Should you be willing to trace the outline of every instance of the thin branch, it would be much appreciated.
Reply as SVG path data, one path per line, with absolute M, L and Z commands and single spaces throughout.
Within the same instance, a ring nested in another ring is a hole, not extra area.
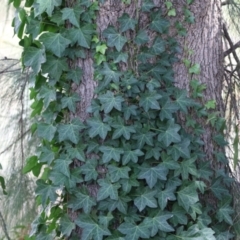
M 4 233 L 7 239 L 7 240 L 11 240 L 11 238 L 9 236 L 7 229 L 6 224 L 2 215 L 0 211 L 0 219 L 3 230 Z
M 238 48 L 240 47 L 240 41 L 239 41 L 227 50 L 224 52 L 224 57 L 228 56 L 230 54 Z

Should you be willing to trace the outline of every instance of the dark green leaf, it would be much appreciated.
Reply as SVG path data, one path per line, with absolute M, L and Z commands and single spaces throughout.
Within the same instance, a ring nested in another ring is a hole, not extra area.
M 40 15 L 45 12 L 50 16 L 52 16 L 52 11 L 53 13 L 54 8 L 60 6 L 62 4 L 62 0 L 36 0 L 35 6 L 34 11 L 35 9 L 35 17 L 39 15 Z
M 40 137 L 46 140 L 51 141 L 53 140 L 51 139 L 53 139 L 56 132 L 57 128 L 51 124 L 50 124 L 41 123 L 37 125 L 37 133 L 38 137 Z
M 54 54 L 59 57 L 63 56 L 62 55 L 62 54 L 66 48 L 71 42 L 71 41 L 66 38 L 64 38 L 60 33 L 56 33 L 46 32 L 48 33 L 44 33 L 39 37 L 39 41 L 43 42 L 43 43 L 47 50 L 49 50 Z
M 126 13 L 125 13 L 120 17 L 118 18 L 118 22 L 120 22 L 120 31 L 123 32 L 124 32 L 130 29 L 135 30 L 135 26 L 137 23 L 138 22 L 134 19 L 130 18 L 130 16 Z
M 141 169 L 141 170 L 138 176 L 138 179 L 145 179 L 147 183 L 151 190 L 154 187 L 157 182 L 158 179 L 162 180 L 166 180 L 167 179 L 166 177 L 168 173 L 168 169 L 161 164 L 157 164 L 159 165 L 152 167 L 149 165 L 145 164 L 139 168 Z
M 97 173 L 96 168 L 98 164 L 97 160 L 91 159 L 89 159 L 80 169 L 81 173 L 85 175 L 84 181 L 85 179 L 85 181 L 96 180 L 98 176 L 98 171 Z
M 119 148 L 115 148 L 110 146 L 101 146 L 99 149 L 103 154 L 102 160 L 103 158 L 103 163 L 107 163 L 112 160 L 116 160 L 114 161 L 118 162 L 120 161 L 120 155 L 124 153 L 123 149 Z
M 69 110 L 70 111 L 74 113 L 75 113 L 76 109 L 76 102 L 79 102 L 81 100 L 79 96 L 78 97 L 78 93 L 77 95 L 76 93 L 68 97 L 63 97 L 61 100 L 61 102 L 62 108 L 66 108 L 66 106 Z
M 153 142 L 153 138 L 156 134 L 152 132 L 143 130 L 141 129 L 140 131 L 140 128 L 138 132 L 137 130 L 137 133 L 133 135 L 133 139 L 136 139 L 137 141 L 137 147 L 140 149 L 146 144 L 150 146 L 154 146 Z
M 100 184 L 100 189 L 98 190 L 97 197 L 97 201 L 100 201 L 109 197 L 110 199 L 114 200 L 118 200 L 118 189 L 121 187 L 119 183 L 117 183 L 113 184 L 108 181 L 105 179 L 99 179 L 98 182 L 99 186 Z
M 81 13 L 85 12 L 84 11 L 84 9 L 79 7 L 76 7 L 72 8 L 63 8 L 61 11 L 63 15 L 62 14 L 62 19 L 65 20 L 70 20 L 68 21 L 74 25 L 74 26 L 79 27 L 80 17 Z
M 158 193 L 157 194 L 159 206 L 160 206 L 161 210 L 164 210 L 167 205 L 168 201 L 175 201 L 176 199 L 175 192 L 176 188 L 174 185 L 173 187 L 169 186 L 170 187 L 166 188 Z
M 71 121 L 71 123 L 67 124 L 61 124 L 58 126 L 59 140 L 60 141 L 69 140 L 74 143 L 77 144 L 80 138 L 80 131 L 86 128 L 84 124 L 77 118 Z
M 155 14 L 155 15 L 150 25 L 150 29 L 162 34 L 163 33 L 164 33 L 168 30 L 170 23 L 169 25 L 169 21 L 160 17 L 159 14 Z
M 33 47 L 26 47 L 23 53 L 23 63 L 26 67 L 30 67 L 32 68 L 34 73 L 36 74 L 40 71 L 42 62 L 43 63 L 46 62 L 45 50 Z
M 143 156 L 144 154 L 141 150 L 137 149 L 133 150 L 129 149 L 125 150 L 124 151 L 124 156 L 123 154 L 122 161 L 123 165 L 125 165 L 129 163 L 131 161 L 135 163 L 139 162 L 138 161 L 138 157 L 140 156 Z
M 87 123 L 90 127 L 89 132 L 89 136 L 92 138 L 98 135 L 103 139 L 105 139 L 107 135 L 108 132 L 111 131 L 111 127 L 108 125 L 102 122 L 100 119 L 96 118 L 92 118 L 87 120 Z
M 146 43 L 150 40 L 149 39 L 147 32 L 144 30 L 140 30 L 137 35 L 135 39 L 134 40 L 136 44 L 141 45 Z
M 41 90 L 40 88 L 39 94 L 38 96 L 43 99 L 43 101 L 45 108 L 47 108 L 51 102 L 55 101 L 56 99 L 56 89 L 52 88 L 48 87 L 50 86 L 45 85 L 41 86 Z
M 150 12 L 152 8 L 156 7 L 152 0 L 145 0 L 142 5 L 142 11 L 145 12 L 143 11 L 147 12 Z
M 116 48 L 118 52 L 120 52 L 127 41 L 127 38 L 123 36 L 119 33 L 116 31 L 114 27 L 109 27 L 103 32 L 103 36 L 107 38 L 107 43 L 109 47 L 114 47 Z
M 82 70 L 80 69 L 75 69 L 77 70 L 70 69 L 72 70 L 68 72 L 66 76 L 67 79 L 71 80 L 77 84 L 79 84 L 81 81 L 82 74 Z
M 65 159 L 58 159 L 54 161 L 54 165 L 53 170 L 56 170 L 54 171 L 59 172 L 63 174 L 67 177 L 70 178 L 70 173 L 69 166 L 72 162 L 72 160 L 67 159 L 63 158 Z
M 129 177 L 129 171 L 132 170 L 128 167 L 127 166 L 123 167 L 118 167 L 110 165 L 109 167 L 108 165 L 108 168 L 110 176 L 110 180 L 113 182 L 117 182 L 121 179 L 128 179 Z
M 134 200 L 134 204 L 138 209 L 140 212 L 146 208 L 147 206 L 151 208 L 157 208 L 157 202 L 155 196 L 157 191 L 152 191 L 146 188 L 145 189 L 141 189 L 141 193 L 137 194 L 137 196 Z
M 159 110 L 160 108 L 158 100 L 161 98 L 161 95 L 156 93 L 157 92 L 148 92 L 150 93 L 146 93 L 142 94 L 140 100 L 139 105 L 143 107 L 146 112 L 148 112 L 149 109 L 155 109 Z
M 75 223 L 73 223 L 70 219 L 68 215 L 65 215 L 61 218 L 60 223 L 60 228 L 63 235 L 69 237 L 72 232 L 74 228 L 75 230 Z
M 166 44 L 164 40 L 159 37 L 157 37 L 154 42 L 151 48 L 151 52 L 155 55 L 159 55 L 165 51 L 165 46 Z

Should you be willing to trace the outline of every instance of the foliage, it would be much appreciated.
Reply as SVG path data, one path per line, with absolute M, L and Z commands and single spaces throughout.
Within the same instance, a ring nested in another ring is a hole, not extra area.
M 75 229 L 81 229 L 81 239 L 168 239 L 220 239 L 224 232 L 227 240 L 232 237 L 229 229 L 232 224 L 231 196 L 229 190 L 232 181 L 223 169 L 212 170 L 202 150 L 201 135 L 204 129 L 191 116 L 195 114 L 207 124 L 215 126 L 219 134 L 215 138 L 216 146 L 224 147 L 225 143 L 223 135 L 224 120 L 216 117 L 212 120 L 208 120 L 207 113 L 213 113 L 214 101 L 203 104 L 199 103 L 205 87 L 196 80 L 192 84 L 193 98 L 188 97 L 187 91 L 175 87 L 172 66 L 177 60 L 178 42 L 167 34 L 171 23 L 166 19 L 162 9 L 149 0 L 145 0 L 139 11 L 145 13 L 148 20 L 147 29 L 138 29 L 139 13 L 132 17 L 125 13 L 118 19 L 119 28 L 108 26 L 103 33 L 104 39 L 98 39 L 94 22 L 99 3 L 95 1 L 79 0 L 72 6 L 65 7 L 61 0 L 48 1 L 47 0 L 25 1 L 25 8 L 30 7 L 29 11 L 19 9 L 21 23 L 14 21 L 16 33 L 22 38 L 20 43 L 24 48 L 22 59 L 23 67 L 31 67 L 33 85 L 31 89 L 32 115 L 36 120 L 31 129 L 42 140 L 36 154 L 28 159 L 24 172 L 31 172 L 38 178 L 36 192 L 38 202 L 42 209 L 37 219 L 33 222 L 30 239 L 62 239 L 71 235 L 71 239 L 80 239 L 75 234 Z M 97 96 L 88 110 L 91 116 L 84 122 L 69 116 L 76 112 L 81 97 L 72 92 L 71 83 L 81 84 L 81 70 L 71 68 L 69 63 L 90 53 L 95 54 L 95 79 L 98 83 Z M 218 164 L 226 165 L 223 152 L 218 151 L 213 158 Z M 189 64 L 188 70 L 190 74 L 199 74 L 200 68 L 199 63 Z M 194 17 L 186 6 L 185 13 L 185 22 L 194 23 Z M 167 2 L 167 12 L 170 17 L 175 16 L 172 6 Z M 186 125 L 176 119 L 179 114 L 187 118 Z M 98 190 L 96 194 L 89 190 L 89 186 L 97 186 Z M 153 41 L 147 37 L 150 31 L 154 37 Z M 22 36 L 22 30 L 26 24 L 26 35 Z M 74 219 L 68 212 L 76 211 Z M 82 56 L 73 50 L 79 48 Z M 17 0 L 10 0 L 16 5 Z M 135 52 L 130 55 L 130 48 Z M 123 70 L 123 63 L 128 67 Z M 135 37 L 131 37 L 130 31 Z

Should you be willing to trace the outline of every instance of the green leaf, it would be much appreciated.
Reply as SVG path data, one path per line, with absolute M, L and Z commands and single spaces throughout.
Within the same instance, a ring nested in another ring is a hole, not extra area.
M 97 223 L 88 215 L 84 214 L 80 214 L 78 218 L 75 221 L 76 224 L 83 230 L 81 236 L 81 240 L 87 240 L 91 239 L 96 240 L 102 240 L 103 238 L 103 236 L 107 236 L 111 235 L 110 231 L 106 228 L 102 226 Z
M 153 142 L 153 138 L 156 134 L 152 132 L 148 131 L 147 131 L 144 129 L 140 129 L 136 131 L 138 132 L 137 133 L 133 135 L 133 139 L 136 139 L 137 141 L 137 147 L 138 149 L 142 149 L 142 147 L 146 144 L 150 146 L 154 146 Z
M 103 36 L 107 38 L 107 43 L 109 47 L 114 47 L 116 48 L 118 52 L 120 52 L 127 41 L 127 38 L 123 36 L 119 33 L 118 33 L 114 27 L 109 27 L 103 32 Z
M 157 182 L 158 179 L 162 180 L 166 180 L 167 179 L 166 177 L 168 173 L 168 169 L 163 165 L 161 164 L 156 165 L 158 166 L 151 167 L 151 166 L 147 164 L 143 164 L 140 168 L 141 170 L 138 176 L 138 179 L 145 179 L 147 183 L 151 190 L 154 187 Z
M 190 141 L 189 139 L 183 139 L 181 143 L 175 144 L 171 147 L 173 148 L 169 148 L 169 154 L 171 151 L 172 156 L 174 160 L 175 161 L 176 161 L 181 157 L 186 158 L 190 158 L 190 153 L 189 149 Z
M 62 14 L 62 19 L 65 20 L 70 20 L 68 21 L 74 25 L 74 26 L 79 27 L 80 17 L 81 13 L 85 12 L 84 11 L 84 9 L 77 6 L 78 7 L 70 8 L 63 8 L 61 11 L 63 15 Z
M 76 44 L 76 43 L 80 46 L 89 49 L 90 47 L 92 36 L 95 31 L 92 24 L 87 24 L 82 27 L 76 28 L 72 28 L 67 31 L 66 36 L 67 37 L 71 40 L 72 45 Z
M 139 180 L 138 182 L 135 175 L 133 175 L 128 179 L 121 179 L 120 183 L 121 183 L 123 191 L 126 193 L 129 193 L 131 191 L 132 187 L 139 187 L 140 183 L 139 185 Z
M 39 162 L 46 163 L 49 165 L 50 165 L 55 158 L 55 153 L 52 151 L 53 150 L 47 147 L 41 147 L 40 150 L 41 153 L 39 157 Z
M 140 100 L 139 105 L 144 108 L 144 109 L 147 113 L 149 109 L 154 109 L 159 110 L 160 108 L 158 100 L 162 97 L 161 95 L 155 92 L 148 92 L 150 93 L 146 93 L 142 94 Z
M 44 107 L 47 108 L 51 102 L 55 101 L 56 99 L 56 89 L 50 87 L 46 85 L 42 85 L 38 96 L 43 99 Z
M 101 146 L 99 149 L 103 154 L 102 158 L 103 162 L 103 163 L 107 163 L 111 161 L 112 160 L 116 160 L 114 161 L 119 162 L 121 157 L 121 153 L 122 154 L 124 153 L 123 149 L 119 148 L 115 148 L 111 146 Z
M 180 224 L 187 225 L 188 219 L 187 214 L 186 216 L 186 211 L 176 203 L 174 203 L 171 213 L 173 214 L 173 216 L 170 221 L 176 226 L 176 225 Z
M 79 96 L 77 95 L 79 94 L 74 93 L 76 94 L 71 95 L 68 97 L 66 97 L 66 96 L 61 99 L 61 104 L 62 108 L 66 108 L 66 106 L 69 110 L 70 111 L 74 113 L 75 113 L 76 109 L 76 102 L 79 102 L 81 100 Z
M 70 145 L 66 145 L 67 153 L 70 159 L 75 159 L 75 158 L 82 162 L 85 162 L 85 155 L 84 150 L 86 146 L 87 145 L 80 144 L 78 147 L 78 145 L 74 147 Z
M 167 126 L 163 128 L 165 130 L 160 129 L 161 133 L 158 136 L 158 141 L 160 142 L 162 141 L 167 148 L 171 143 L 177 143 L 181 141 L 181 137 L 178 133 L 181 128 L 180 125 L 176 124 L 175 123 L 173 119 L 167 122 Z
M 85 189 L 78 189 L 78 192 L 75 193 L 73 198 L 68 202 L 68 207 L 70 208 L 74 211 L 81 209 L 83 209 L 84 213 L 90 213 L 92 207 L 96 205 L 96 201 L 90 196 L 89 195 Z
M 120 31 L 123 32 L 124 32 L 130 29 L 135 30 L 135 25 L 137 24 L 137 20 L 130 18 L 130 16 L 126 13 L 125 13 L 120 17 L 118 19 L 119 24 L 120 22 Z
M 53 139 L 56 132 L 57 128 L 51 124 L 49 124 L 41 123 L 37 125 L 37 133 L 38 137 L 40 137 L 44 139 L 49 141 L 49 143 Z
M 80 131 L 86 128 L 84 124 L 78 119 L 76 118 L 71 121 L 71 123 L 67 124 L 60 124 L 57 129 L 59 134 L 59 140 L 60 142 L 65 140 L 69 140 L 74 143 L 77 144 L 80 138 Z
M 181 174 L 183 180 L 185 180 L 189 179 L 189 176 L 190 174 L 197 177 L 199 176 L 198 169 L 196 167 L 196 161 L 197 157 L 192 157 L 194 158 L 191 158 L 187 160 L 182 161 L 180 165 L 180 169 L 179 169 L 174 172 L 175 176 L 179 176 L 177 175 Z
M 176 189 L 175 185 L 174 187 L 170 186 L 169 187 L 164 189 L 164 190 L 158 192 L 157 194 L 159 206 L 160 206 L 161 210 L 164 210 L 166 208 L 168 201 L 175 201 L 176 199 L 175 193 Z
M 102 215 L 98 217 L 99 221 L 99 223 L 103 226 L 107 228 L 109 225 L 110 221 L 114 218 L 111 212 L 109 212 L 106 216 L 102 216 Z
M 233 223 L 231 215 L 233 215 L 234 211 L 232 207 L 229 206 L 231 205 L 226 204 L 217 209 L 217 217 L 219 222 L 225 221 L 227 223 L 231 225 L 233 225 Z
M 31 67 L 33 70 L 34 74 L 36 74 L 40 71 L 42 62 L 43 63 L 46 62 L 45 50 L 40 48 L 30 47 L 28 47 L 24 49 L 23 56 L 23 62 L 24 66 L 29 67 Z
M 193 66 L 189 68 L 189 73 L 192 74 L 200 74 L 201 69 L 200 68 L 200 64 L 194 64 Z
M 147 224 L 142 223 L 138 225 L 128 222 L 123 222 L 118 228 L 118 229 L 121 233 L 125 234 L 124 240 L 139 240 L 140 238 L 149 239 L 150 235 L 149 228 Z
M 219 200 L 222 199 L 223 196 L 228 196 L 229 194 L 229 193 L 227 189 L 222 182 L 220 177 L 216 179 L 212 182 L 212 186 L 210 188 L 213 193 Z
M 54 171 L 59 172 L 63 174 L 67 177 L 70 178 L 70 171 L 69 166 L 72 162 L 73 161 L 65 158 L 63 159 L 56 159 L 54 162 L 53 170 L 56 170 Z
M 85 181 L 96 180 L 98 176 L 98 171 L 97 173 L 96 168 L 98 164 L 97 160 L 91 159 L 90 159 L 83 165 L 82 165 L 80 169 L 81 173 L 85 175 L 84 179 Z
M 129 147 L 128 149 L 124 149 L 124 154 L 122 158 L 122 164 L 125 165 L 129 163 L 131 161 L 135 163 L 139 162 L 138 161 L 138 157 L 142 156 L 145 154 L 139 149 L 131 150 Z
M 126 214 L 127 214 L 128 206 L 128 202 L 132 201 L 131 200 L 131 198 L 127 197 L 128 196 L 122 197 L 121 196 L 117 199 L 119 200 L 111 200 L 107 201 L 107 207 L 110 212 L 112 212 L 116 209 L 118 209 L 121 213 Z
M 82 70 L 80 69 L 74 69 L 76 70 L 70 69 L 72 70 L 68 72 L 66 76 L 67 79 L 71 80 L 77 84 L 79 84 L 81 82 L 82 74 Z
M 154 42 L 151 48 L 151 52 L 155 55 L 159 55 L 163 53 L 165 50 L 165 46 L 166 44 L 164 40 L 159 37 L 157 37 Z
M 107 93 L 102 95 L 98 96 L 98 98 L 100 101 L 102 105 L 102 107 L 105 113 L 107 113 L 111 112 L 113 108 L 118 109 L 116 110 L 121 111 L 122 107 L 122 102 L 124 102 L 124 99 L 120 96 L 115 96 L 113 92 L 107 91 Z
M 104 66 L 102 70 L 100 70 L 100 73 L 104 75 L 104 82 L 105 80 L 108 85 L 111 81 L 112 81 L 116 83 L 120 82 L 119 81 L 119 79 L 121 75 L 121 73 L 117 71 L 111 69 L 107 63 L 104 63 Z
M 134 38 L 134 42 L 138 45 L 142 45 L 148 42 L 149 40 L 149 38 L 147 32 L 144 30 L 140 30 L 137 35 L 135 39 Z
M 160 14 L 155 14 L 155 16 L 154 16 L 150 25 L 150 29 L 162 34 L 163 33 L 164 33 L 168 30 L 170 23 L 169 25 L 169 21 L 160 17 Z
M 115 128 L 117 130 L 114 130 L 113 134 L 112 139 L 117 139 L 121 137 L 122 135 L 125 139 L 129 140 L 131 135 L 131 133 L 135 133 L 136 132 L 134 127 L 132 126 L 125 126 L 123 121 L 122 121 L 120 117 L 119 119 L 118 117 L 117 122 L 113 122 L 111 125 L 111 127 Z
M 64 38 L 60 33 L 56 33 L 46 32 L 48 33 L 44 33 L 39 37 L 39 41 L 40 41 L 43 43 L 47 50 L 51 51 L 54 54 L 59 57 L 61 57 L 63 53 L 66 48 L 71 42 L 71 41 L 66 38 Z
M 109 197 L 110 199 L 114 200 L 118 200 L 118 189 L 121 187 L 119 183 L 114 183 L 116 184 L 111 183 L 105 179 L 99 179 L 98 182 L 99 186 L 100 184 L 100 189 L 98 190 L 97 197 L 97 201 L 100 201 L 105 199 Z
M 174 102 L 168 98 L 165 98 L 161 99 L 161 110 L 159 116 L 162 122 L 165 119 L 169 119 L 170 121 L 173 117 L 173 115 L 172 114 L 177 112 L 179 110 L 179 106 Z
M 193 101 L 187 97 L 187 91 L 185 90 L 178 90 L 176 94 L 176 99 L 175 103 L 176 102 L 180 109 L 181 110 L 185 113 L 187 113 L 187 107 L 193 106 L 192 105 Z
M 117 182 L 121 179 L 128 179 L 129 177 L 129 172 L 131 169 L 131 168 L 124 166 L 126 167 L 118 167 L 110 165 L 111 166 L 108 166 L 109 173 L 110 175 L 110 179 L 112 183 Z
M 56 81 L 58 81 L 60 79 L 60 75 L 61 77 L 63 71 L 67 71 L 68 70 L 68 66 L 67 63 L 66 58 L 57 58 L 51 55 L 50 55 L 48 56 L 47 57 L 47 62 L 43 64 L 42 69 L 43 73 L 48 73 L 50 77 Z
M 194 204 L 199 201 L 198 194 L 194 185 L 195 184 L 192 184 L 188 186 L 183 188 L 177 192 L 177 197 L 179 205 L 180 206 L 181 206 L 187 211 L 189 211 L 189 208 Z
M 34 10 L 35 16 L 35 17 L 39 15 L 40 15 L 45 12 L 50 16 L 52 16 L 52 11 L 53 13 L 54 8 L 60 6 L 62 4 L 62 0 L 35 0 L 36 3 L 34 4 L 35 6 Z
M 68 237 L 69 236 L 70 236 L 72 232 L 75 228 L 75 223 L 72 222 L 67 214 L 63 216 L 60 221 L 60 229 L 63 235 Z
M 152 191 L 147 188 L 143 189 L 141 189 L 141 192 L 137 194 L 136 193 L 137 197 L 134 200 L 134 204 L 138 209 L 140 212 L 146 208 L 147 206 L 151 208 L 157 208 L 157 202 L 155 196 L 157 191 Z
M 87 120 L 87 123 L 90 127 L 89 132 L 89 136 L 92 138 L 98 135 L 103 139 L 105 139 L 107 135 L 108 132 L 111 131 L 111 127 L 108 125 L 102 122 L 100 119 L 96 118 L 92 118 Z
M 25 174 L 29 172 L 37 165 L 38 165 L 38 160 L 37 156 L 32 156 L 26 159 L 26 164 L 23 169 L 22 172 Z
M 142 5 L 142 11 L 145 12 L 150 12 L 152 8 L 156 7 L 152 0 L 145 0 Z
M 148 217 L 144 219 L 144 223 L 149 226 L 150 232 L 151 237 L 155 236 L 159 231 L 159 230 L 163 232 L 173 232 L 174 230 L 174 228 L 170 225 L 168 224 L 167 220 L 171 218 L 174 215 L 166 213 L 160 213 L 162 214 L 158 214 L 154 217 Z
M 47 201 L 49 200 L 53 202 L 55 202 L 57 198 L 57 196 L 56 192 L 58 188 L 51 185 L 46 184 L 43 180 L 39 179 L 41 180 L 37 180 L 36 184 L 37 184 L 36 190 L 35 192 L 37 196 L 41 196 L 41 201 L 43 206 L 46 206 Z

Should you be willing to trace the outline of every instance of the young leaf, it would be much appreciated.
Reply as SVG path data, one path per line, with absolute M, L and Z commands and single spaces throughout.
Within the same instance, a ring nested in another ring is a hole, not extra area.
M 66 38 L 65 38 L 59 33 L 55 33 L 47 32 L 49 33 L 44 33 L 39 37 L 39 41 L 43 42 L 43 43 L 47 50 L 49 50 L 54 54 L 59 57 L 63 56 L 62 55 L 62 54 L 66 48 L 71 42 L 71 41 Z

